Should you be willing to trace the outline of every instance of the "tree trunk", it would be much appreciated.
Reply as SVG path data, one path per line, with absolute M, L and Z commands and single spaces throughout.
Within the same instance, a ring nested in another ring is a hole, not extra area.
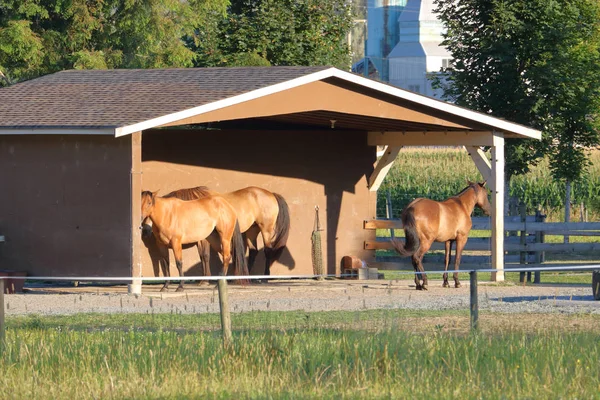
M 566 183 L 565 204 L 565 221 L 566 223 L 570 222 L 571 206 L 570 208 L 571 200 L 571 181 L 567 179 Z M 564 236 L 564 243 L 569 243 L 569 236 Z

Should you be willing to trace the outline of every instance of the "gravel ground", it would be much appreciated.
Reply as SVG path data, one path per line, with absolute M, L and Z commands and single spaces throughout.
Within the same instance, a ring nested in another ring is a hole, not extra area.
M 254 284 L 244 287 L 237 285 L 229 285 L 229 299 L 231 312 L 303 310 L 307 311 L 385 309 L 399 308 L 403 309 L 426 310 L 469 309 L 469 282 L 464 283 L 462 288 L 441 288 L 441 281 L 430 281 L 429 291 L 416 291 L 412 280 L 372 281 L 329 280 L 320 282 L 312 280 L 275 281 L 267 284 Z M 90 286 L 68 287 L 34 286 L 26 287 L 26 293 L 5 295 L 6 315 L 42 314 L 47 315 L 61 315 L 79 313 L 215 313 L 219 311 L 218 293 L 215 285 L 205 286 L 187 284 L 185 293 L 175 293 L 175 284 L 169 293 L 159 293 L 160 285 L 143 286 L 143 295 L 128 295 L 126 286 Z M 508 313 L 591 313 L 600 314 L 600 302 L 593 299 L 591 285 L 546 285 L 526 286 L 506 284 L 500 285 L 480 282 L 478 296 L 480 311 Z

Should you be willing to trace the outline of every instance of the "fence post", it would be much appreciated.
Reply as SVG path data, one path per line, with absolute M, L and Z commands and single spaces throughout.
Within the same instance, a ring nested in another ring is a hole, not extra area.
M 227 281 L 224 279 L 219 279 L 218 283 L 219 303 L 222 329 L 224 345 L 227 346 L 230 344 L 232 336 L 231 327 L 231 322 L 227 288 Z
M 543 231 L 536 231 L 536 243 L 545 243 L 545 235 Z M 539 265 L 545 261 L 545 255 L 543 251 L 537 251 L 536 254 L 536 261 Z M 536 210 L 535 219 L 536 222 L 545 222 L 546 215 L 541 214 L 540 209 Z M 534 274 L 534 283 L 539 284 L 541 281 L 541 272 L 537 270 Z
M 4 347 L 5 337 L 5 296 L 4 298 L 5 290 L 5 280 L 0 277 L 0 348 Z
M 521 204 L 519 209 L 520 213 L 520 218 L 521 222 L 525 224 L 527 216 L 526 213 L 526 204 Z M 520 232 L 520 245 L 525 248 L 527 237 L 527 232 L 525 228 Z M 523 265 L 527 263 L 527 255 L 528 255 L 526 251 L 520 251 L 520 264 Z M 526 283 L 526 272 L 520 272 L 520 277 L 519 281 L 522 283 Z M 530 271 L 527 275 L 527 281 L 531 281 L 531 274 Z
M 472 332 L 478 330 L 478 304 L 477 275 L 477 271 L 475 270 L 469 272 L 470 276 L 470 324 Z
M 393 218 L 393 214 L 391 197 L 391 193 L 389 189 L 388 190 L 386 196 L 386 216 L 389 220 Z M 395 232 L 393 228 L 390 228 L 390 238 L 393 239 L 395 238 Z

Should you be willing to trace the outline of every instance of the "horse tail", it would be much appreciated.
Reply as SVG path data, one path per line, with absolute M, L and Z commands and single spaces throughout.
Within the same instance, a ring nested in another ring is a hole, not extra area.
M 243 237 L 240 228 L 239 223 L 236 218 L 236 225 L 235 223 L 234 233 L 232 237 L 232 259 L 235 265 L 237 275 L 241 275 L 248 276 L 249 272 L 247 263 L 245 255 L 245 247 Z M 246 284 L 249 282 L 246 280 L 242 280 L 241 283 Z
M 414 208 L 408 208 L 402 215 L 403 228 L 405 232 L 405 237 L 406 241 L 404 244 L 396 239 L 392 239 L 392 244 L 395 249 L 400 255 L 405 256 L 411 256 L 419 250 L 420 246 L 420 240 L 416 228 L 416 224 L 414 216 Z
M 290 217 L 288 204 L 282 196 L 276 193 L 273 193 L 277 201 L 278 207 L 279 208 L 277 216 L 274 231 L 274 235 L 271 244 L 273 250 L 277 250 L 286 246 L 289 234 L 290 228 Z

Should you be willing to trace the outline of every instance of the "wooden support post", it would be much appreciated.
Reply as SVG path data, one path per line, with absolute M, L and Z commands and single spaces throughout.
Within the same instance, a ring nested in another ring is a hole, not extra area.
M 231 343 L 232 336 L 230 311 L 229 307 L 227 285 L 227 281 L 224 279 L 218 279 L 218 287 L 219 301 L 222 330 L 224 345 L 227 346 Z
M 477 271 L 472 271 L 468 274 L 470 274 L 470 324 L 472 332 L 478 330 L 478 299 L 477 276 Z
M 141 204 L 142 180 L 142 157 L 141 153 L 142 139 L 142 132 L 136 132 L 131 134 L 131 160 L 130 183 L 130 213 L 131 217 L 130 258 L 130 264 L 132 283 L 128 285 L 128 292 L 131 294 L 141 294 L 142 288 L 142 283 L 140 278 L 142 277 L 142 253 L 143 244 L 141 238 Z
M 387 191 L 386 200 L 386 215 L 387 219 L 389 219 L 393 218 L 391 195 L 390 190 Z M 392 228 L 390 228 L 390 238 L 393 239 L 395 238 L 395 230 Z
M 525 224 L 526 222 L 526 204 L 520 204 L 519 211 L 521 222 Z M 526 230 L 521 230 L 520 235 L 520 245 L 525 247 L 527 240 L 527 234 Z M 520 263 L 523 267 L 527 263 L 527 259 L 528 253 L 525 251 L 520 251 Z M 526 273 L 528 277 L 528 282 L 530 279 L 530 272 L 528 273 L 524 272 L 520 272 L 520 282 L 525 284 L 526 280 Z
M 536 239 L 536 243 L 545 243 L 545 236 L 543 231 L 537 231 L 535 234 Z M 536 263 L 540 264 L 545 261 L 545 255 L 543 251 L 538 251 L 536 254 Z M 541 210 L 536 210 L 535 218 L 535 222 L 545 222 L 545 215 L 541 214 Z M 538 284 L 541 283 L 541 271 L 535 271 L 534 276 L 534 283 Z
M 0 278 L 0 348 L 4 346 L 5 336 L 5 295 L 4 297 L 5 292 L 6 282 L 4 278 Z
M 377 163 L 368 181 L 369 189 L 372 192 L 376 192 L 379 188 L 385 177 L 393 165 L 393 163 L 402 147 L 403 146 L 386 146 L 384 153 Z
M 504 185 L 504 168 L 505 164 L 504 147 L 504 137 L 502 133 L 493 131 L 493 136 L 492 161 L 491 159 L 493 188 L 492 193 L 492 213 L 491 217 L 492 229 L 492 237 L 491 241 L 492 253 L 492 268 L 499 271 L 491 273 L 491 280 L 498 282 L 504 281 Z

